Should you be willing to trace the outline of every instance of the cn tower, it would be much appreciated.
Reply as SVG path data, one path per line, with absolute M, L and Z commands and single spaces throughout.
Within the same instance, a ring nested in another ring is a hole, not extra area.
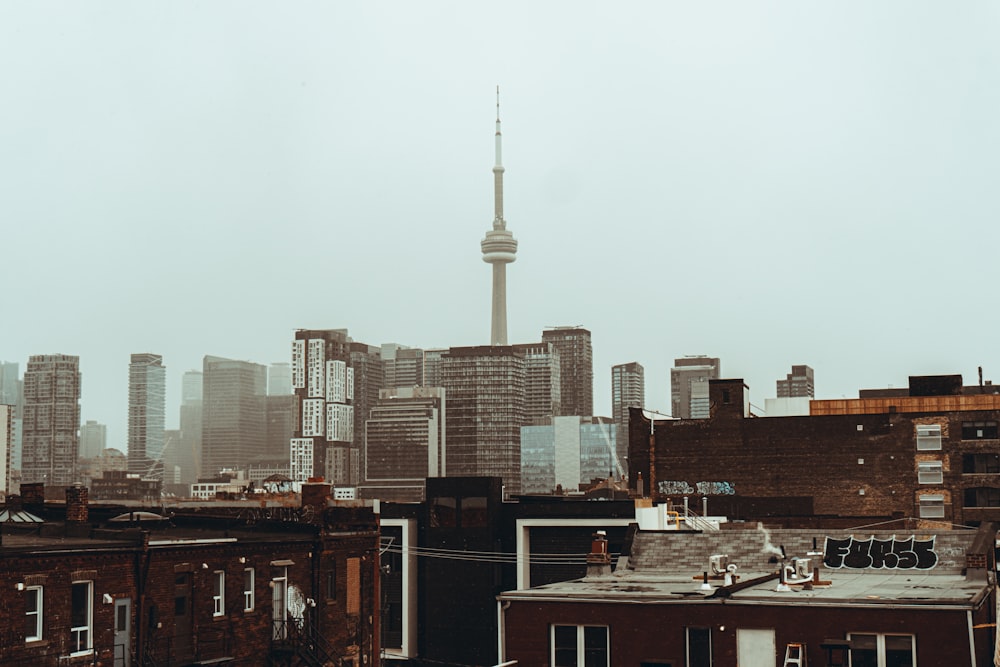
M 494 189 L 495 207 L 492 230 L 487 232 L 480 244 L 484 261 L 492 265 L 493 278 L 492 293 L 492 313 L 491 346 L 507 346 L 506 288 L 506 265 L 514 261 L 517 248 L 517 242 L 506 228 L 506 223 L 503 216 L 503 176 L 504 170 L 501 159 L 501 130 L 499 112 L 499 87 L 497 87 L 497 112 L 495 142 Z

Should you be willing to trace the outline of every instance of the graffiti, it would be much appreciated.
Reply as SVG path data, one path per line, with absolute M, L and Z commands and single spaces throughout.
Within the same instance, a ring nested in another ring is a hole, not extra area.
M 694 489 L 685 481 L 660 481 L 658 484 L 658 489 L 661 494 L 670 495 L 686 495 L 694 493 Z
M 268 521 L 300 523 L 307 523 L 312 520 L 314 512 L 312 506 L 297 507 L 275 506 L 274 507 L 248 508 L 242 510 L 239 515 L 248 525 L 252 526 L 258 523 Z
M 697 482 L 695 488 L 685 481 L 679 481 L 670 480 L 658 482 L 658 490 L 661 494 L 668 495 L 735 495 L 735 486 L 729 482 L 718 482 L 714 481 L 710 482 L 703 481 Z
M 697 482 L 697 493 L 703 495 L 735 495 L 735 488 L 733 484 L 729 482 L 711 482 Z
M 935 537 L 919 541 L 912 536 L 902 540 L 894 538 L 882 540 L 873 537 L 866 540 L 858 540 L 852 537 L 840 539 L 826 537 L 824 547 L 824 566 L 831 568 L 874 569 L 931 569 L 938 563 L 938 554 L 934 551 Z

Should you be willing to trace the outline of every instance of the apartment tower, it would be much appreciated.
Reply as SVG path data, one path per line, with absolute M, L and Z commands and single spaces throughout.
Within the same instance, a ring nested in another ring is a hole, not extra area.
M 148 353 L 132 354 L 129 367 L 128 440 L 128 452 L 129 472 L 147 478 L 162 478 L 162 457 L 164 445 L 166 370 L 162 363 L 162 355 Z
M 41 482 L 47 486 L 67 486 L 76 482 L 76 467 L 78 455 L 78 433 L 80 421 L 81 374 L 79 370 L 79 356 L 55 354 L 30 356 L 24 376 L 24 412 L 22 426 L 22 483 Z
M 709 392 L 709 380 L 720 378 L 720 359 L 700 355 L 674 359 L 674 366 L 671 370 L 671 408 L 673 417 L 684 419 L 703 419 L 710 417 Z
M 590 330 L 579 327 L 555 327 L 542 331 L 542 341 L 553 345 L 558 351 L 560 359 L 561 391 L 561 415 L 572 416 L 593 416 L 593 356 Z

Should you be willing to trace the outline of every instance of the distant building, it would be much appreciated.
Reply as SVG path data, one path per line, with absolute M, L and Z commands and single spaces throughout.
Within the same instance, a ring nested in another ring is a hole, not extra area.
M 93 478 L 90 484 L 90 498 L 97 500 L 130 500 L 151 502 L 160 500 L 163 483 L 161 479 L 152 479 L 129 473 L 125 471 L 105 471 L 101 476 Z
M 129 471 L 144 477 L 159 478 L 162 474 L 161 460 L 164 442 L 166 378 L 166 370 L 162 363 L 162 355 L 146 353 L 131 354 L 129 370 L 128 441 Z
M 420 386 L 435 387 L 441 386 L 441 375 L 442 359 L 449 349 L 441 349 L 428 349 L 423 351 L 423 380 Z M 387 384 L 388 388 L 395 385 Z
M 520 428 L 525 423 L 524 400 L 525 376 L 525 357 L 512 346 L 479 346 L 475 347 L 452 347 L 442 358 L 441 382 L 446 391 L 448 408 L 447 425 L 447 468 L 449 476 L 492 476 L 501 478 L 508 494 L 520 493 Z
M 559 487 L 563 492 L 577 492 L 580 487 L 597 479 L 621 476 L 621 470 L 616 460 L 616 426 L 605 418 L 597 417 L 564 416 L 551 418 L 548 424 L 529 425 L 521 427 L 521 494 L 550 494 Z
M 215 474 L 224 469 L 244 469 L 250 462 L 266 453 L 266 415 L 264 407 L 266 388 L 266 366 L 250 362 L 204 356 L 203 368 L 202 470 L 210 475 Z
M 23 410 L 24 402 L 23 383 L 19 375 L 19 364 L 15 362 L 0 362 L 0 404 L 14 406 L 12 421 L 12 441 L 10 452 L 11 465 L 9 470 L 21 470 L 21 456 L 22 446 L 21 442 Z
M 612 366 L 612 417 L 616 426 L 616 433 L 621 435 L 617 442 L 617 451 L 619 460 L 627 471 L 628 441 L 628 419 L 630 407 L 643 407 L 645 403 L 645 392 L 644 369 L 642 365 L 636 362 L 632 362 Z
M 182 431 L 178 429 L 164 429 L 164 446 L 161 461 L 163 487 L 165 491 L 176 492 L 179 486 L 183 484 L 180 446 L 182 439 Z
M 289 363 L 285 362 L 277 362 L 270 365 L 268 371 L 268 390 L 267 392 L 269 396 L 284 396 L 293 394 L 291 380 L 291 367 Z
M 803 397 L 814 398 L 815 394 L 814 385 L 814 372 L 812 368 L 807 365 L 793 365 L 790 373 L 786 375 L 786 379 L 782 380 L 777 380 L 777 398 L 790 398 Z
M 365 467 L 360 492 L 362 497 L 403 502 L 421 502 L 424 498 L 424 480 L 428 477 L 446 476 L 446 392 L 443 388 L 405 387 L 382 389 L 379 401 L 372 409 L 366 424 Z
M 88 459 L 97 457 L 107 446 L 107 426 L 92 420 L 89 420 L 80 427 L 80 439 L 79 454 L 80 458 Z
M 720 378 L 721 368 L 720 359 L 699 355 L 674 359 L 674 366 L 671 370 L 671 408 L 673 417 L 681 419 L 702 419 L 709 416 L 709 380 Z
M 424 351 L 420 349 L 410 348 L 393 343 L 381 345 L 380 355 L 384 369 L 384 388 L 424 386 Z
M 180 467 L 180 484 L 189 484 L 198 479 L 202 473 L 203 388 L 204 377 L 202 371 L 190 370 L 185 372 L 182 378 L 182 394 L 179 414 L 180 436 L 174 447 L 173 455 L 171 459 L 173 464 Z
M 524 412 L 526 423 L 532 423 L 563 414 L 561 407 L 562 403 L 561 384 L 562 379 L 560 353 L 551 341 L 531 344 L 517 344 L 512 347 L 525 358 Z
M 542 341 L 550 343 L 557 349 L 560 357 L 561 389 L 560 414 L 570 416 L 586 416 L 593 415 L 593 368 L 591 334 L 589 330 L 579 327 L 557 327 L 544 330 L 542 334 Z
M 24 392 L 25 402 L 23 424 L 22 482 L 40 482 L 50 486 L 63 487 L 75 483 L 79 443 L 81 375 L 78 356 L 55 354 L 30 356 L 24 378 Z
M 280 451 L 284 455 L 288 454 L 288 443 L 294 435 L 298 413 L 298 397 L 293 394 L 286 395 L 270 395 L 265 398 L 266 440 L 267 459 L 274 460 Z M 285 456 L 286 465 L 288 460 Z
M 5 496 L 11 487 L 11 465 L 13 442 L 13 423 L 14 407 L 10 405 L 0 404 L 0 486 L 0 494 Z

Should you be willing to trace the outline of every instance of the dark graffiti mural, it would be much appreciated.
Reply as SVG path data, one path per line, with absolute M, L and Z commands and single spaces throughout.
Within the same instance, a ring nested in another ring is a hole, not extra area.
M 873 537 L 866 540 L 860 540 L 850 537 L 841 539 L 826 537 L 824 547 L 824 565 L 829 568 L 874 569 L 931 569 L 938 563 L 938 557 L 934 549 L 935 537 L 919 541 L 912 536 L 906 539 L 898 539 L 894 538 L 882 540 Z

